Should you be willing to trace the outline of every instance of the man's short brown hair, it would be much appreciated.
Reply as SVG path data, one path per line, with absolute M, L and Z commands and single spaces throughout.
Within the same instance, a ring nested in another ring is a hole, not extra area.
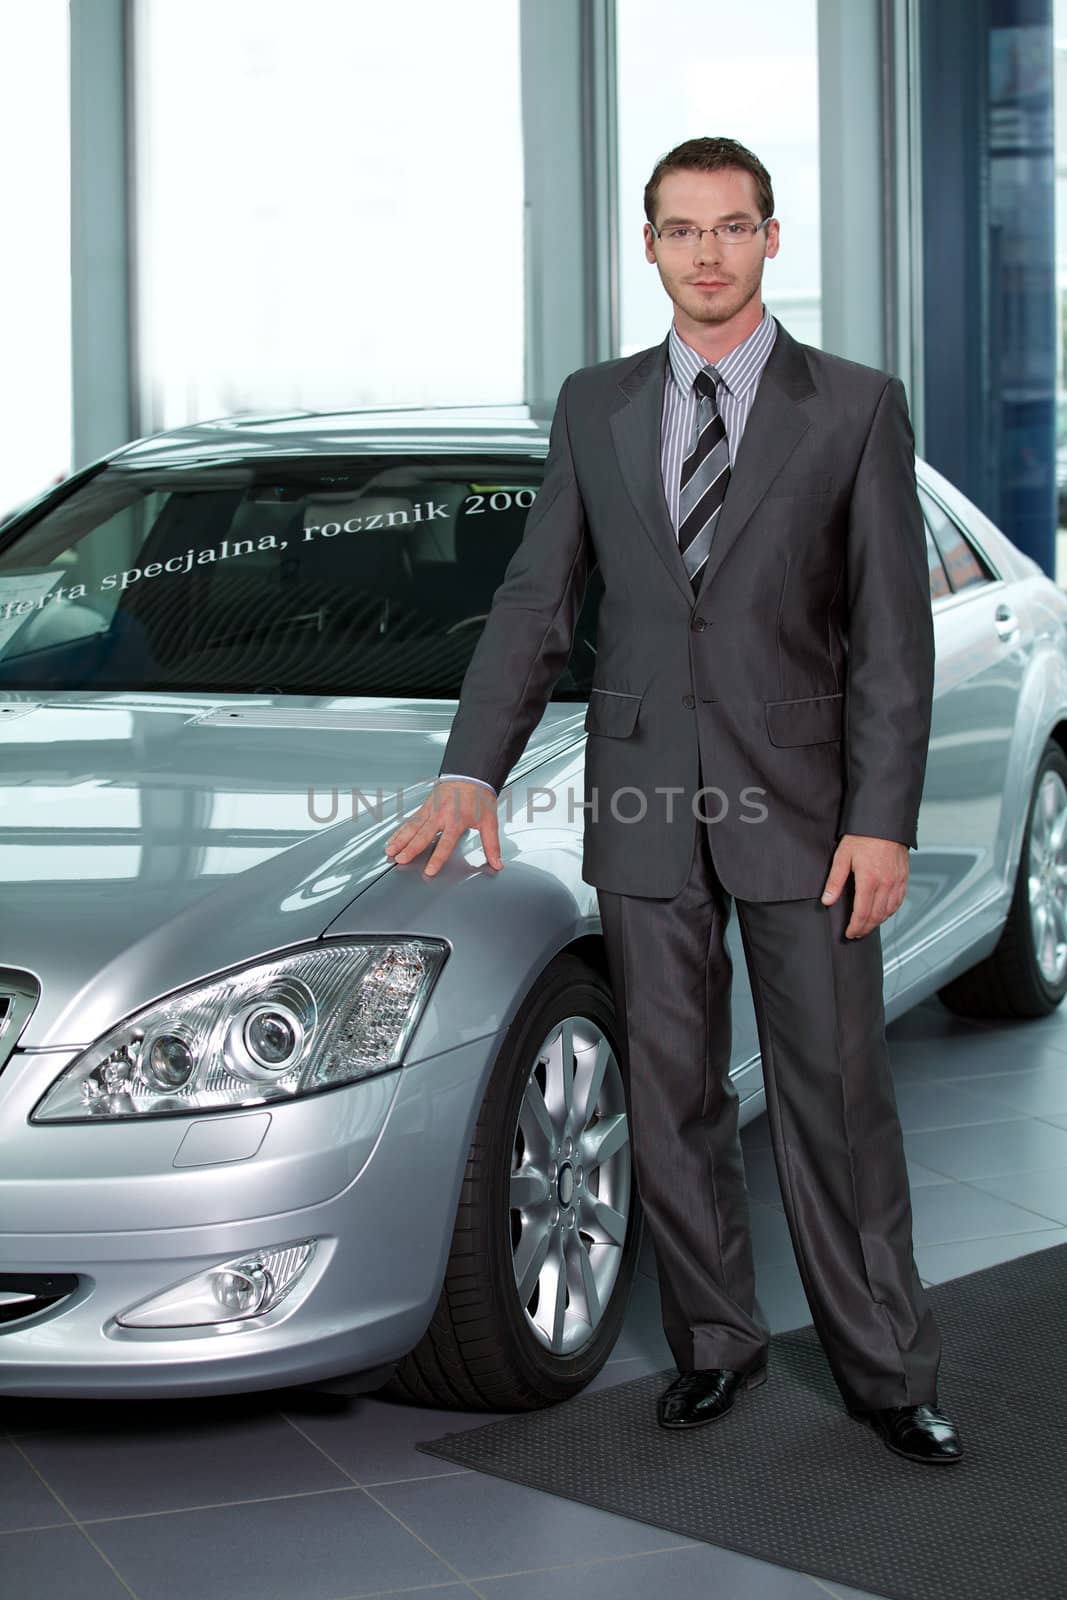
M 696 137 L 678 145 L 659 159 L 644 189 L 644 204 L 646 219 L 654 224 L 660 179 L 667 173 L 686 170 L 708 172 L 737 169 L 749 172 L 756 184 L 761 220 L 774 214 L 774 199 L 770 175 L 756 156 L 737 141 L 723 137 Z

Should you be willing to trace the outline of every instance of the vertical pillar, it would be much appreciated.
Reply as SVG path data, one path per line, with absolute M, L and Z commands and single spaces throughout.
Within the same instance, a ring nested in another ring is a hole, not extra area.
M 926 455 L 1051 575 L 1055 568 L 1055 303 L 1052 0 L 926 0 L 921 13 L 924 310 Z
M 881 0 L 883 195 L 886 367 L 901 378 L 907 389 L 912 426 L 919 455 L 924 453 L 924 353 L 923 342 L 921 112 L 920 99 L 919 0 Z
M 880 368 L 886 366 L 886 288 L 883 197 L 886 187 L 883 146 L 881 66 L 881 12 L 879 0 L 818 0 L 818 56 L 822 261 L 821 311 L 822 347 L 832 353 Z
M 123 0 L 70 0 L 71 144 L 71 243 L 73 462 L 77 468 L 127 442 L 132 437 L 127 176 L 126 55 L 126 6 Z
M 615 175 L 614 0 L 521 0 L 522 104 L 524 146 L 526 301 L 526 399 L 536 412 L 550 413 L 564 377 L 577 367 L 614 356 L 618 348 L 618 289 Z

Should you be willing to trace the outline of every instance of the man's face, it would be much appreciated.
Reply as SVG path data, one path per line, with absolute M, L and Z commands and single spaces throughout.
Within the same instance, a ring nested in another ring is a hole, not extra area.
M 698 242 L 675 247 L 654 236 L 647 222 L 644 229 L 646 260 L 656 263 L 665 290 L 677 307 L 696 323 L 721 324 L 736 316 L 760 290 L 764 260 L 778 254 L 778 221 L 771 221 L 765 229 L 743 244 L 726 244 L 706 231 Z M 704 228 L 730 221 L 761 221 L 755 178 L 745 170 L 729 169 L 716 172 L 681 171 L 665 174 L 659 185 L 655 222 L 658 228 L 684 223 Z

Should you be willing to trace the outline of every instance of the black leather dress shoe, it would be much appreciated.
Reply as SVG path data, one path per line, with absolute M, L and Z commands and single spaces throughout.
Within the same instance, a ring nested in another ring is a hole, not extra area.
M 869 1410 L 847 1407 L 849 1415 L 877 1431 L 889 1449 L 909 1459 L 934 1463 L 956 1462 L 962 1458 L 962 1447 L 955 1425 L 939 1410 L 936 1402 Z
M 657 1417 L 661 1426 L 668 1428 L 685 1428 L 699 1426 L 719 1420 L 730 1410 L 740 1389 L 758 1386 L 766 1381 L 768 1367 L 766 1359 L 744 1372 L 717 1368 L 699 1369 L 683 1372 L 668 1387 L 657 1400 Z

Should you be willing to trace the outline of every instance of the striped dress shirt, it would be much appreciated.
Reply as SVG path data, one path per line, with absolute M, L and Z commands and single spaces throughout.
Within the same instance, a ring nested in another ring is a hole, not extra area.
M 681 466 L 695 443 L 698 402 L 693 380 L 702 368 L 711 364 L 680 337 L 672 320 L 668 338 L 668 374 L 665 382 L 661 432 L 661 464 L 665 498 L 677 534 Z M 716 392 L 717 404 L 725 426 L 732 468 L 760 380 L 775 341 L 778 327 L 766 305 L 757 329 L 714 365 L 719 375 Z M 441 773 L 438 779 L 461 779 L 478 783 L 495 795 L 498 791 L 485 781 L 463 774 Z
M 661 460 L 664 491 L 673 526 L 678 530 L 678 507 L 682 464 L 695 444 L 698 404 L 694 383 L 697 373 L 711 364 L 682 339 L 672 321 L 668 341 L 668 376 L 664 386 L 661 444 Z M 716 389 L 717 404 L 725 426 L 732 469 L 745 426 L 777 334 L 777 325 L 766 305 L 758 328 L 715 365 L 720 377 Z

